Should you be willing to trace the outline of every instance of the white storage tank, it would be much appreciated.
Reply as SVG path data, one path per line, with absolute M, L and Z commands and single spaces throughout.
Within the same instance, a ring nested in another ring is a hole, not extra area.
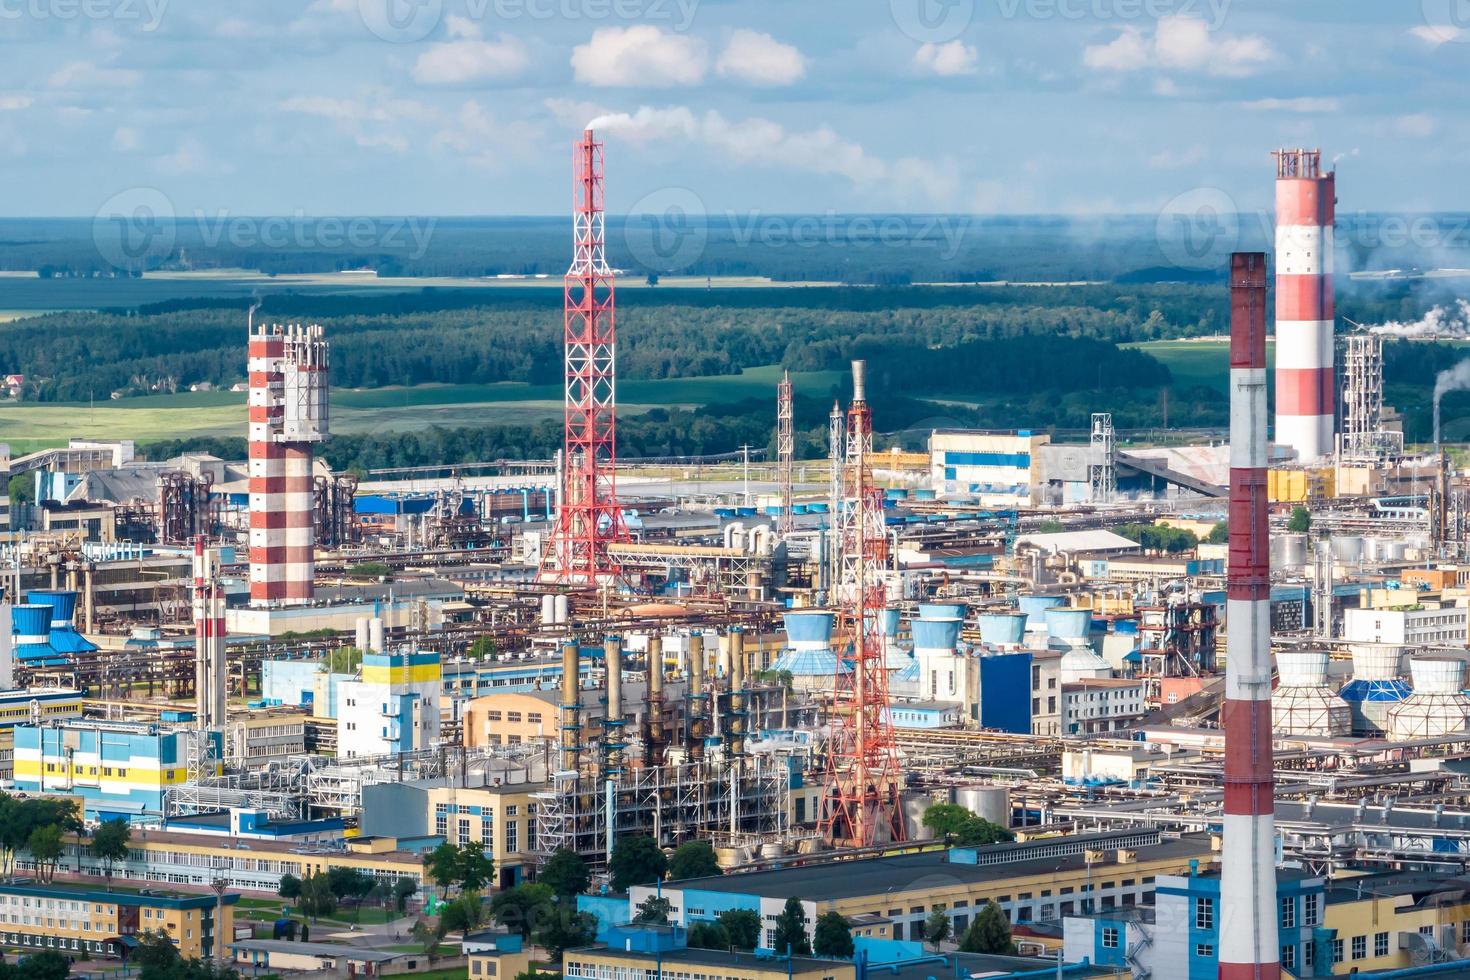
M 1352 711 L 1349 705 L 1332 690 L 1327 681 L 1329 654 L 1324 651 L 1283 651 L 1276 655 L 1279 684 L 1272 697 L 1272 730 L 1278 734 L 1330 737 L 1348 736 L 1352 729 Z
M 1334 535 L 1331 539 L 1331 550 L 1335 559 L 1342 563 L 1356 563 L 1363 560 L 1365 548 L 1364 538 L 1356 535 Z
M 1411 695 L 1390 710 L 1388 718 L 1388 735 L 1395 740 L 1434 738 L 1466 731 L 1470 718 L 1470 698 L 1463 693 L 1465 664 L 1459 659 L 1421 657 L 1412 659 L 1410 667 L 1413 690 Z
M 1282 534 L 1271 539 L 1272 568 L 1284 571 L 1297 571 L 1306 566 L 1308 555 L 1308 540 L 1305 534 Z
M 1002 827 L 1009 827 L 1011 820 L 1011 807 L 1008 787 L 1001 785 L 978 783 L 953 788 L 952 795 L 953 802 L 967 809 L 986 820 Z

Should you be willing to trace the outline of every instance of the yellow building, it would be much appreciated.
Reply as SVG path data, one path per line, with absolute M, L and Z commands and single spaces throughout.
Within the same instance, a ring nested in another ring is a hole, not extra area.
M 1454 951 L 1470 942 L 1470 898 L 1461 882 L 1442 874 L 1411 871 L 1341 877 L 1327 884 L 1324 924 L 1331 933 L 1330 948 L 1318 954 L 1333 956 L 1335 974 L 1403 968 L 1422 961 L 1424 952 L 1435 949 Z
M 219 951 L 218 939 L 233 936 L 233 906 L 240 896 L 227 893 L 217 900 L 213 894 L 133 893 L 54 885 L 0 884 L 0 934 L 5 945 L 23 950 L 52 949 L 81 958 L 122 956 L 133 938 L 144 931 L 162 933 L 174 941 L 185 958 L 211 957 Z
M 1270 469 L 1267 474 L 1268 499 L 1272 502 L 1300 503 L 1309 500 L 1336 497 L 1336 473 L 1331 467 L 1319 468 Z

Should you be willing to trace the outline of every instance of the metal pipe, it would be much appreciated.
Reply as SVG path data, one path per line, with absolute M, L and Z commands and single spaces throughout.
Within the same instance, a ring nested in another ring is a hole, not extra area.
M 663 761 L 665 737 L 663 722 L 664 698 L 664 669 L 661 634 L 649 637 L 646 654 L 648 694 L 645 748 L 645 763 L 651 765 L 661 765 Z
M 607 720 L 611 723 L 617 723 L 623 720 L 621 679 L 622 681 L 622 638 L 615 635 L 608 635 L 604 641 L 604 654 L 607 690 Z
M 697 761 L 703 758 L 705 728 L 704 705 L 706 695 L 704 690 L 705 654 L 702 634 L 694 633 L 689 638 L 687 657 L 689 690 L 688 745 L 688 755 L 691 760 Z
M 565 771 L 579 770 L 580 756 L 580 680 L 579 676 L 580 652 L 578 641 L 574 638 L 563 645 L 561 703 L 561 768 Z

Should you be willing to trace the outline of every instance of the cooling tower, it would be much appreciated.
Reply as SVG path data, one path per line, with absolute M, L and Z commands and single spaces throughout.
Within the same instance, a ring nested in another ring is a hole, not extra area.
M 99 648 L 75 630 L 75 615 L 78 597 L 78 592 L 70 590 L 33 590 L 26 593 L 27 602 L 40 605 L 50 605 L 52 609 L 49 642 L 53 650 L 59 653 L 89 653 Z
M 1409 687 L 1402 679 L 1402 662 L 1409 648 L 1397 644 L 1375 643 L 1362 643 L 1352 645 L 1353 676 L 1351 681 L 1340 690 L 1340 697 L 1349 704 L 1353 714 L 1352 729 L 1354 734 L 1373 735 L 1387 731 L 1389 710 L 1409 696 Z
M 57 652 L 50 644 L 49 639 L 54 607 L 48 604 L 14 604 L 12 611 L 12 625 L 15 641 L 15 657 L 17 661 L 36 663 L 60 662 Z
M 1281 734 L 1328 737 L 1346 736 L 1352 731 L 1352 708 L 1327 684 L 1328 654 L 1324 651 L 1283 651 L 1276 655 L 1279 683 L 1272 697 L 1272 731 Z
M 838 669 L 838 660 L 832 648 L 833 611 L 808 609 L 787 612 L 783 616 L 787 638 L 787 646 L 773 663 L 773 670 L 790 672 L 794 690 L 831 689 Z
M 1078 609 L 1053 607 L 1045 610 L 1044 617 L 1048 633 L 1051 639 L 1060 640 L 1069 645 L 1086 642 L 1090 634 L 1092 613 L 1091 609 Z
M 994 648 L 1016 646 L 1023 644 L 1027 617 L 1024 613 L 982 613 L 979 618 L 979 624 L 982 642 Z
M 1470 720 L 1470 700 L 1463 692 L 1465 664 L 1459 659 L 1415 658 L 1410 663 L 1413 690 L 1409 697 L 1393 706 L 1388 712 L 1388 735 L 1396 741 L 1425 738 L 1436 738 L 1465 731 Z

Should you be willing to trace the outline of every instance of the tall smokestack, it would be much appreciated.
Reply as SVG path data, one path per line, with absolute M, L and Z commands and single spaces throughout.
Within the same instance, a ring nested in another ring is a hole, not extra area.
M 664 760 L 665 737 L 663 720 L 664 702 L 664 668 L 661 635 L 655 634 L 649 638 L 646 655 L 648 692 L 647 715 L 644 758 L 647 765 L 661 765 Z
M 1275 441 L 1295 449 L 1302 460 L 1314 460 L 1332 452 L 1334 441 L 1335 396 L 1334 363 L 1333 227 L 1335 216 L 1335 172 L 1321 173 L 1320 150 L 1282 149 L 1274 152 L 1277 165 L 1276 202 L 1276 308 L 1275 331 L 1276 414 Z
M 563 771 L 578 771 L 580 762 L 580 651 L 578 641 L 574 638 L 565 643 L 562 650 L 561 729 L 560 733 L 562 758 L 561 767 Z
M 746 701 L 745 650 L 743 629 L 737 626 L 732 628 L 729 635 L 730 675 L 730 716 L 727 731 L 727 742 L 731 756 L 739 757 L 744 751 Z
M 1223 838 L 1220 937 L 1220 980 L 1279 980 L 1271 727 L 1270 581 L 1266 477 L 1267 469 L 1265 324 L 1266 270 L 1264 253 L 1234 253 L 1231 260 L 1231 389 L 1227 671 L 1223 713 L 1225 737 Z
M 603 747 L 605 762 L 605 772 L 612 773 L 622 771 L 623 753 L 626 746 L 622 694 L 622 638 L 616 635 L 607 635 L 604 640 L 604 653 L 607 703 L 603 729 Z
M 195 662 L 196 724 L 202 729 L 215 729 L 224 725 L 226 718 L 226 682 L 224 597 L 218 581 L 217 553 L 206 550 L 204 536 L 195 536 L 193 561 L 194 583 L 193 605 L 195 632 Z
M 691 760 L 703 759 L 705 728 L 704 710 L 706 695 L 704 690 L 705 658 L 702 634 L 694 633 L 688 639 L 688 694 L 689 700 L 688 729 L 688 755 Z

